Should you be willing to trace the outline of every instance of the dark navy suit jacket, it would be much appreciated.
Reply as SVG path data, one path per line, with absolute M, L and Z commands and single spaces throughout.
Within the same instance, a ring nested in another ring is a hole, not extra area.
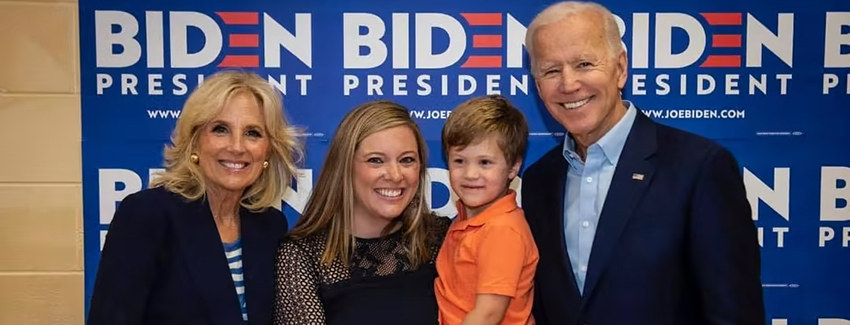
M 121 202 L 110 226 L 100 260 L 88 317 L 88 324 L 243 324 L 239 303 L 222 244 L 207 201 L 203 200 L 189 201 L 163 188 L 152 188 L 130 195 Z M 274 260 L 279 241 L 287 229 L 286 221 L 281 212 L 272 207 L 256 214 L 241 207 L 241 240 L 247 311 L 249 324 L 270 324 L 272 311 Z
M 658 124 L 642 114 L 637 114 L 614 174 L 600 217 L 590 256 L 583 296 L 578 290 L 564 241 L 564 190 L 568 166 L 560 146 L 551 150 L 525 171 L 522 189 L 522 205 L 539 250 L 540 257 L 535 280 L 534 315 L 538 324 L 765 324 L 760 275 L 760 253 L 754 224 L 737 162 L 727 150 L 705 138 Z

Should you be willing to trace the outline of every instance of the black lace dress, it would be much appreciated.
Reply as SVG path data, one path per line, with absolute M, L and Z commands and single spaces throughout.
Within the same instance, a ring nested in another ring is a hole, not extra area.
M 414 271 L 403 251 L 400 231 L 384 237 L 371 239 L 358 239 L 348 266 L 336 261 L 328 267 L 320 262 L 325 243 L 326 234 L 319 234 L 296 240 L 285 240 L 279 248 L 276 263 L 276 295 L 274 307 L 274 324 L 298 325 L 305 324 L 368 324 L 372 325 L 389 324 L 432 325 L 437 323 L 437 307 L 433 289 L 436 272 L 434 262 L 451 220 L 447 218 L 438 218 L 428 235 L 431 260 Z

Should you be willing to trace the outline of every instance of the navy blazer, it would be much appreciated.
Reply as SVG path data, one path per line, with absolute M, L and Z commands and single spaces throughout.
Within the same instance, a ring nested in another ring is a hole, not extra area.
M 141 191 L 128 196 L 120 204 L 110 226 L 100 260 L 88 317 L 88 324 L 243 324 L 240 306 L 223 248 L 208 202 L 204 200 L 188 201 L 179 195 L 160 187 Z M 286 220 L 280 211 L 271 208 L 256 214 L 240 207 L 242 256 L 248 318 L 249 324 L 270 324 L 272 311 L 274 259 L 277 247 L 287 228 Z
M 602 209 L 590 256 L 583 296 L 578 290 L 564 241 L 564 192 L 568 165 L 558 145 L 525 171 L 522 189 L 522 205 L 538 248 L 540 257 L 535 280 L 535 296 L 533 313 L 538 324 L 765 324 L 760 275 L 760 255 L 756 231 L 737 162 L 727 150 L 705 138 L 659 124 L 639 113 L 627 138 Z

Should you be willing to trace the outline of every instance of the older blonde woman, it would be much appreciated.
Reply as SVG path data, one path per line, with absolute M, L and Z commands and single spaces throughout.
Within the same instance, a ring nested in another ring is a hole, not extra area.
M 395 103 L 380 101 L 363 104 L 347 114 L 335 134 L 314 191 L 299 222 L 279 249 L 276 264 L 276 289 L 274 324 L 436 324 L 437 309 L 433 286 L 436 275 L 434 261 L 450 222 L 449 218 L 438 218 L 429 212 L 424 196 L 426 181 L 427 155 L 425 142 L 407 110 Z
M 237 324 L 245 322 L 263 324 L 271 322 L 273 294 L 273 263 L 278 243 L 288 227 L 281 211 L 271 207 L 278 203 L 295 170 L 294 157 L 299 150 L 292 131 L 285 120 L 279 95 L 265 80 L 252 73 L 227 71 L 212 75 L 188 97 L 172 136 L 172 144 L 164 150 L 166 171 L 153 181 L 150 188 L 126 197 L 116 211 L 104 244 L 88 316 L 88 324 Z

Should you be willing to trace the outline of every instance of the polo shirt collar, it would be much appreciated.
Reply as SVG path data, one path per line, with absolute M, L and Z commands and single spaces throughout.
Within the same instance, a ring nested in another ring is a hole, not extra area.
M 510 189 L 509 189 L 506 195 L 497 200 L 490 206 L 473 218 L 467 218 L 463 203 L 459 199 L 456 204 L 458 214 L 455 220 L 457 229 L 465 229 L 468 227 L 473 226 L 477 227 L 482 226 L 490 219 L 494 216 L 505 214 L 516 210 L 518 207 L 516 203 L 516 192 Z

